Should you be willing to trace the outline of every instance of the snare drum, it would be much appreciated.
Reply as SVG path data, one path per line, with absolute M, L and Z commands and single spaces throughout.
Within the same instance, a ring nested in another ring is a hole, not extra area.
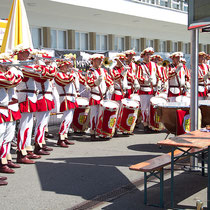
M 140 99 L 140 95 L 135 93 L 136 94 L 131 94 L 130 98 L 133 100 L 138 102 L 139 104 L 138 114 L 137 117 L 136 124 L 140 124 L 142 120 L 141 106 Z
M 139 107 L 139 103 L 138 102 L 131 99 L 124 98 L 126 99 L 122 99 L 122 101 L 118 118 L 117 125 L 117 129 L 122 132 L 125 133 L 132 133 L 134 129 L 136 123 L 138 112 Z
M 160 120 L 160 113 L 158 108 L 157 107 L 158 105 L 165 104 L 167 103 L 166 99 L 161 97 L 155 96 L 150 99 L 150 108 L 149 123 L 149 127 L 150 129 L 160 131 L 164 129 L 164 125 L 163 124 Z
M 72 127 L 74 131 L 79 132 L 83 132 L 88 128 L 89 118 L 89 113 L 90 109 L 89 104 L 89 100 L 87 98 L 81 97 L 79 97 L 75 100 L 77 100 L 78 108 L 75 109 L 72 123 Z
M 99 111 L 96 128 L 96 132 L 100 137 L 107 138 L 112 138 L 115 132 L 115 128 L 117 119 L 117 116 L 119 108 L 119 104 L 116 102 L 112 100 L 102 100 L 100 103 L 99 107 Z
M 176 111 L 179 109 L 187 111 L 187 110 L 189 111 L 190 110 L 190 106 L 182 103 L 183 102 L 168 102 L 164 104 L 158 104 L 158 106 L 160 110 L 160 120 L 164 125 L 167 130 L 171 133 L 176 135 L 177 131 L 177 126 Z
M 175 100 L 176 100 L 176 102 L 184 103 L 186 105 L 190 105 L 190 97 L 181 95 L 179 96 L 177 96 Z
M 199 100 L 199 108 L 201 109 L 202 119 L 202 127 L 205 127 L 206 125 L 210 125 L 210 100 Z

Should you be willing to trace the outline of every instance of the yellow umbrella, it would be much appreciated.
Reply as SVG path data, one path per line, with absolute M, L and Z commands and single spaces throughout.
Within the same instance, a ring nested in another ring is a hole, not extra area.
M 12 8 L 11 8 L 6 29 L 3 40 L 1 48 L 1 53 L 6 52 L 11 52 L 17 45 L 22 44 L 27 47 L 33 48 L 32 40 L 27 17 L 23 0 L 13 0 Z

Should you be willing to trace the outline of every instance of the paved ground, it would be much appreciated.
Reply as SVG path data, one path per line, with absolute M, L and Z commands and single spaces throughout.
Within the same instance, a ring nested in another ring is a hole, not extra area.
M 89 136 L 70 136 L 76 143 L 68 149 L 55 147 L 56 140 L 49 140 L 48 145 L 52 146 L 54 150 L 50 156 L 46 156 L 37 161 L 35 165 L 21 165 L 21 169 L 16 169 L 15 175 L 8 175 L 8 185 L 4 187 L 0 187 L 1 203 L 0 210 L 43 210 L 48 209 L 52 210 L 73 209 L 115 209 L 124 210 L 158 209 L 160 208 L 149 206 L 144 206 L 143 201 L 143 174 L 127 169 L 131 165 L 149 159 L 158 155 L 169 151 L 169 148 L 160 148 L 156 145 L 157 141 L 164 139 L 166 135 L 165 133 L 155 134 L 144 134 L 140 128 L 135 131 L 135 135 L 127 137 L 121 136 L 108 141 L 94 142 L 89 142 Z M 201 199 L 206 206 L 206 193 L 207 179 L 198 173 L 186 173 L 177 169 L 175 181 L 176 185 L 175 198 L 176 208 L 181 209 L 195 209 L 196 200 Z M 159 195 L 159 189 L 157 183 L 153 182 L 150 186 L 148 193 L 149 202 L 158 203 Z M 165 209 L 170 209 L 170 173 L 166 169 L 165 182 Z M 50 127 L 51 132 L 57 133 L 58 127 Z M 14 159 L 16 154 L 13 154 Z

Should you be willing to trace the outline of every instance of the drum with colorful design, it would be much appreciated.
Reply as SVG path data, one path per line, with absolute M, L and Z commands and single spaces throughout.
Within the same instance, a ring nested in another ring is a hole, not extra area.
M 132 94 L 131 94 L 130 98 L 133 100 L 138 102 L 139 104 L 138 114 L 137 117 L 136 124 L 140 124 L 142 121 L 141 105 L 140 100 L 140 95 L 136 93 Z
M 74 131 L 79 132 L 83 132 L 88 128 L 89 120 L 89 113 L 90 109 L 89 104 L 89 100 L 86 98 L 82 97 L 78 97 L 77 100 L 78 108 L 75 109 L 73 118 L 72 127 Z
M 160 112 L 158 108 L 157 109 L 158 105 L 164 104 L 168 101 L 166 99 L 158 96 L 157 96 L 150 98 L 150 107 L 149 124 L 149 128 L 153 130 L 160 131 L 166 128 L 164 126 L 163 124 L 160 119 L 161 119 Z
M 122 101 L 118 118 L 117 123 L 117 129 L 122 132 L 125 133 L 132 133 L 135 127 L 136 122 L 138 114 L 139 107 L 139 103 L 137 101 L 130 99 L 124 98 L 126 99 L 122 99 Z
M 119 104 L 116 102 L 112 100 L 103 100 L 100 102 L 98 118 L 96 128 L 96 132 L 100 137 L 107 138 L 112 138 L 115 132 L 115 129 L 117 118 L 119 108 Z

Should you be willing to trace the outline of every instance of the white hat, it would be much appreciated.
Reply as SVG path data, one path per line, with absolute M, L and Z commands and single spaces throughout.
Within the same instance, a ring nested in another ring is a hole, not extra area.
M 141 52 L 141 57 L 144 57 L 142 56 L 146 54 L 144 53 L 149 53 L 154 54 L 154 49 L 151 47 L 149 47 L 145 49 Z
M 186 59 L 185 58 L 181 58 L 180 60 L 181 62 L 185 62 L 186 64 Z
M 183 53 L 181 52 L 176 52 L 172 53 L 169 57 L 172 59 L 176 57 L 183 57 Z
M 123 53 L 126 55 L 136 55 L 135 51 L 133 50 L 128 50 Z
M 199 56 L 208 56 L 208 54 L 207 54 L 203 51 L 201 52 L 199 52 Z
M 115 59 L 125 58 L 124 59 L 126 58 L 126 55 L 123 53 L 117 53 L 114 58 Z
M 158 58 L 158 59 L 163 61 L 163 58 L 159 55 L 155 54 L 157 55 L 153 55 L 149 58 L 152 60 Z
M 104 59 L 104 55 L 102 54 L 94 54 L 90 56 L 90 60 L 99 59 Z
M 13 54 L 16 55 L 16 54 L 21 52 L 28 51 L 30 54 L 32 51 L 32 49 L 30 47 L 26 46 L 22 45 L 24 44 L 20 44 L 16 46 L 13 50 Z

